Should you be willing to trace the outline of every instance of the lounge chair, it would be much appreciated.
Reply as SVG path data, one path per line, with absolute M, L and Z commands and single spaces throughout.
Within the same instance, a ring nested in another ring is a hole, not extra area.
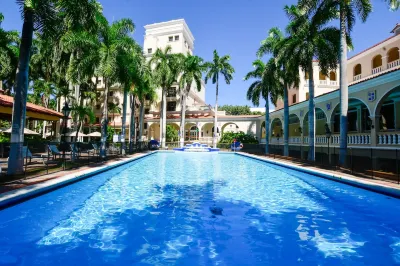
M 240 151 L 243 147 L 243 145 L 239 142 L 235 142 L 231 144 L 231 151 Z
M 50 145 L 52 144 L 48 145 L 49 155 L 53 157 L 55 160 L 57 155 L 62 157 L 63 153 L 59 151 L 56 145 Z

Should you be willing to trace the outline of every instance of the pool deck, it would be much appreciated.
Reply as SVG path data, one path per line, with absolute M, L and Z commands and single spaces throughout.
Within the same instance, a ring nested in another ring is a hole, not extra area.
M 74 169 L 68 170 L 31 178 L 9 182 L 0 186 L 0 210 L 14 204 L 24 200 L 47 192 L 59 187 L 87 178 L 91 176 L 125 164 L 153 153 L 152 151 L 148 153 L 139 153 L 131 155 L 127 155 L 126 157 L 107 161 L 103 163 L 98 163 Z
M 269 157 L 257 155 L 241 152 L 237 152 L 237 154 L 247 157 L 271 163 L 276 165 L 285 167 L 321 177 L 349 185 L 357 187 L 379 193 L 387 195 L 393 197 L 400 198 L 400 185 L 392 182 L 378 179 L 368 178 L 363 178 L 348 174 L 337 171 L 325 169 L 313 166 L 304 166 L 301 162 L 297 162 L 289 161 L 284 159 L 276 158 L 274 159 Z
M 77 181 L 87 178 L 94 175 L 125 164 L 153 153 L 140 153 L 113 160 L 100 164 L 95 164 L 74 169 L 22 180 L 10 182 L 6 184 L 0 185 L 0 210 L 18 203 L 25 200 Z M 289 168 L 339 182 L 369 190 L 398 198 L 400 198 L 400 185 L 387 181 L 376 179 L 372 179 L 362 178 L 347 174 L 331 170 L 323 169 L 312 166 L 305 166 L 298 162 L 294 162 L 281 159 L 273 159 L 269 157 L 249 154 L 241 152 L 237 152 L 237 154 L 243 156 L 271 163 L 277 165 Z

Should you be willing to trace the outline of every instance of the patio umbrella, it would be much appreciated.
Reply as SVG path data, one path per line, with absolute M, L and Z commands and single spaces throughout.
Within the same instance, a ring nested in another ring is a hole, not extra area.
M 66 136 L 71 137 L 75 137 L 77 132 L 76 131 L 74 132 L 70 132 L 66 134 Z M 80 132 L 78 133 L 78 137 L 86 137 L 88 136 Z
M 26 128 L 24 128 L 24 135 L 40 135 L 40 134 L 36 132 Z M 11 133 L 11 128 L 8 129 L 1 132 L 7 133 Z
M 87 136 L 92 137 L 101 137 L 101 133 L 99 132 L 93 132 L 88 134 L 87 135 Z

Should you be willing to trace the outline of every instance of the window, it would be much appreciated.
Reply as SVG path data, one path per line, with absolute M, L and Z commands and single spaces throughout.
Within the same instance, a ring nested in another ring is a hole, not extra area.
M 144 129 L 146 130 L 148 126 L 148 124 L 146 123 L 144 123 Z
M 101 85 L 102 81 L 101 79 L 98 79 L 97 82 L 98 85 Z
M 145 114 L 149 114 L 150 113 L 150 109 L 148 108 L 146 108 L 144 112 Z
M 110 97 L 112 97 L 114 92 L 112 91 L 110 91 L 109 94 Z
M 179 35 L 176 35 L 175 37 L 175 41 L 179 41 Z
M 362 74 L 362 69 L 361 64 L 357 64 L 354 68 L 354 76 L 357 76 Z
M 292 104 L 296 103 L 296 95 L 295 93 L 292 97 Z
M 173 36 L 169 36 L 169 42 L 172 42 L 173 40 Z
M 329 75 L 331 81 L 336 81 L 336 72 L 332 71 L 331 71 Z
M 306 96 L 306 100 L 309 100 L 309 93 L 307 91 Z
M 100 108 L 100 104 L 97 104 L 96 107 L 97 110 L 101 109 Z
M 148 48 L 148 54 L 151 54 L 152 52 L 152 48 Z
M 108 117 L 108 122 L 112 122 L 112 117 Z
M 170 87 L 167 91 L 167 95 L 165 96 L 170 97 L 176 97 L 176 91 L 175 87 Z
M 176 102 L 174 101 L 172 102 L 167 102 L 167 111 L 176 111 Z
M 99 124 L 100 122 L 100 117 L 96 117 L 96 123 Z

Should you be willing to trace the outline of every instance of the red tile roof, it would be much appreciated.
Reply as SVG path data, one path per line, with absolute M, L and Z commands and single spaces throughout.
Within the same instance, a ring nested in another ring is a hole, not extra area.
M 28 102 L 27 105 L 27 111 L 29 111 L 44 114 L 56 116 L 60 118 L 64 117 L 63 116 L 63 114 L 58 112 L 57 111 L 45 108 L 45 107 L 34 104 Z M 5 95 L 0 95 L 0 106 L 9 107 L 13 107 L 14 99 L 13 97 Z
M 397 36 L 398 35 L 393 35 L 395 36 L 392 36 L 372 46 L 364 50 L 349 58 L 348 60 L 350 60 L 355 57 L 375 47 L 393 38 Z

